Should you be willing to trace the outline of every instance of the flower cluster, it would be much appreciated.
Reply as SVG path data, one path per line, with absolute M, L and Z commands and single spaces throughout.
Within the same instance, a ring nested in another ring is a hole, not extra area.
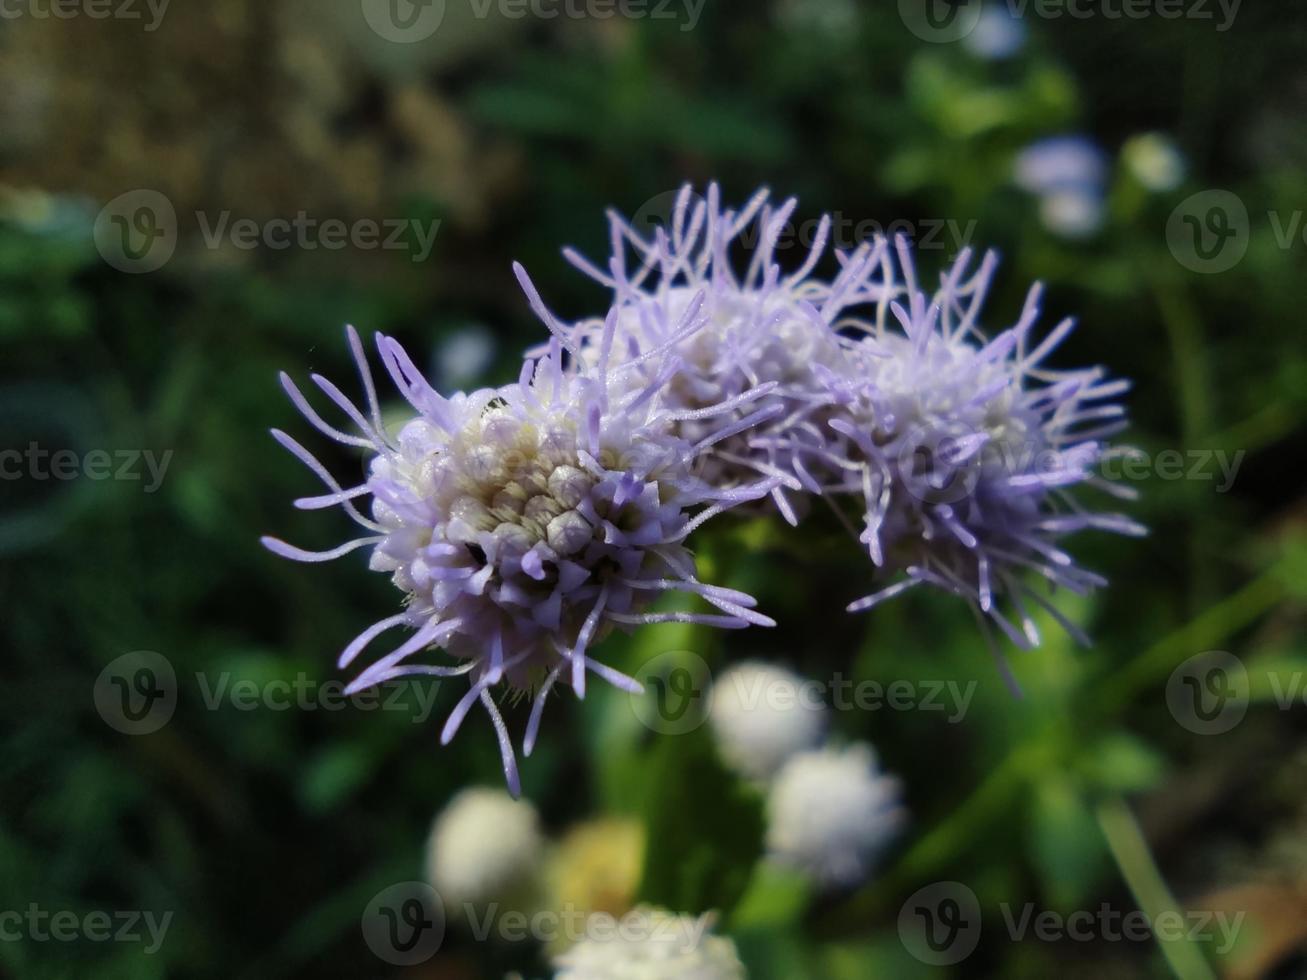
M 338 666 L 348 669 L 383 632 L 405 626 L 413 633 L 357 674 L 350 692 L 406 675 L 468 676 L 469 688 L 444 725 L 446 743 L 478 700 L 495 724 L 510 790 L 519 788 L 513 743 L 492 692 L 502 686 L 533 701 L 521 747 L 530 755 L 547 696 L 560 677 L 582 697 L 588 672 L 633 692 L 639 684 L 594 657 L 594 647 L 609 631 L 672 619 L 728 628 L 771 624 L 748 594 L 700 582 L 686 539 L 702 524 L 734 506 L 772 507 L 793 525 L 821 497 L 855 530 L 879 573 L 902 572 L 904 578 L 850 605 L 855 612 L 921 583 L 961 595 L 1020 645 L 1039 642 L 1027 601 L 1062 617 L 1025 579 L 1032 572 L 1058 587 L 1082 593 L 1103 579 L 1076 566 L 1058 539 L 1084 529 L 1140 533 L 1125 516 L 1088 512 L 1069 493 L 1078 483 L 1104 486 L 1095 469 L 1124 420 L 1114 398 L 1127 387 L 1096 368 L 1057 373 L 1043 364 L 1071 327 L 1067 321 L 1036 343 L 1037 286 L 1017 324 L 987 340 L 979 319 L 996 260 L 987 254 L 974 272 L 964 252 L 933 291 L 921 288 L 906 244 L 878 239 L 847 251 L 828 248 L 832 221 L 821 219 L 811 248 L 795 270 L 784 272 L 776 256 L 788 239 L 795 200 L 774 206 L 762 191 L 738 211 L 723 207 L 714 185 L 702 199 L 683 188 L 667 223 L 647 235 L 617 215 L 610 218 L 612 254 L 603 269 L 568 249 L 569 261 L 613 292 L 607 315 L 564 324 L 550 311 L 521 266 L 514 267 L 529 304 L 551 333 L 549 344 L 530 353 L 513 385 L 445 396 L 433 389 L 394 338 L 376 336 L 377 355 L 414 414 L 397 432 L 386 428 L 363 342 L 347 330 L 367 404 L 362 408 L 321 375 L 312 380 L 350 423 L 350 432 L 327 423 L 286 375 L 282 382 L 295 405 L 325 436 L 370 455 L 367 480 L 344 488 L 310 452 L 283 431 L 273 435 L 325 483 L 329 492 L 295 501 L 303 509 L 341 506 L 366 533 L 330 551 L 310 552 L 267 537 L 271 551 L 310 563 L 369 547 L 372 569 L 388 573 L 405 597 L 404 610 L 371 626 L 343 649 Z M 660 612 L 650 607 L 665 592 L 693 592 L 714 612 Z M 422 655 L 437 646 L 454 662 L 427 664 Z M 1015 609 L 1019 628 L 997 606 L 1000 595 Z
M 675 345 L 703 325 L 696 304 L 692 304 L 665 345 L 613 367 L 609 355 L 617 317 L 610 317 L 603 351 L 589 368 L 564 372 L 564 338 L 557 337 L 546 355 L 526 361 L 517 384 L 444 398 L 426 382 L 396 340 L 378 335 L 377 349 L 395 385 L 417 414 L 393 436 L 386 431 L 361 339 L 351 327 L 348 333 L 367 399 L 366 415 L 329 380 L 315 374 L 313 380 L 360 433 L 343 432 L 324 421 L 288 376 L 282 381 L 291 399 L 314 426 L 336 441 L 373 453 L 367 480 L 343 489 L 318 460 L 286 433 L 273 435 L 322 479 L 331 493 L 295 501 L 306 510 L 341 505 L 368 533 L 327 552 L 308 552 L 271 537 L 263 540 L 269 549 L 287 558 L 315 563 L 370 546 L 372 569 L 388 573 L 407 599 L 404 611 L 373 624 L 345 647 L 338 664 L 344 670 L 383 632 L 406 625 L 415 632 L 358 674 L 348 693 L 407 675 L 469 676 L 471 686 L 443 726 L 442 743 L 452 739 L 473 703 L 480 701 L 495 724 L 509 787 L 519 788 L 514 749 L 491 689 L 499 683 L 535 697 L 522 748 L 530 755 L 547 695 L 561 675 L 583 697 L 588 671 L 631 691 L 637 683 L 593 658 L 589 649 L 612 629 L 674 619 L 730 628 L 773 624 L 744 593 L 700 583 L 685 539 L 696 527 L 727 508 L 768 494 L 775 480 L 718 490 L 690 472 L 697 448 L 676 432 L 686 413 L 669 404 L 663 392 L 675 369 Z M 717 613 L 649 612 L 651 601 L 669 591 L 696 593 L 717 609 Z M 769 390 L 764 387 L 691 413 L 698 422 L 726 416 Z M 461 664 L 434 665 L 414 659 L 436 644 Z M 625 383 L 649 361 L 658 365 L 656 378 L 643 386 Z M 367 494 L 373 498 L 370 517 L 353 503 Z M 524 273 L 518 271 L 534 304 L 548 317 Z

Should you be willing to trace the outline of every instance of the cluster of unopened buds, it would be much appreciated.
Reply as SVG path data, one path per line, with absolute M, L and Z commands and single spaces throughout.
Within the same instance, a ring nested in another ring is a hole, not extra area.
M 347 330 L 366 400 L 362 408 L 322 375 L 311 379 L 349 422 L 348 432 L 325 421 L 287 375 L 281 379 L 292 401 L 319 432 L 371 456 L 366 480 L 344 488 L 311 453 L 283 431 L 273 435 L 320 478 L 329 492 L 295 501 L 304 510 L 341 506 L 365 533 L 327 552 L 309 552 L 266 537 L 269 550 L 311 563 L 369 548 L 371 569 L 388 573 L 404 596 L 403 610 L 368 627 L 340 653 L 339 668 L 350 668 L 385 631 L 405 629 L 403 641 L 359 670 L 350 692 L 406 675 L 466 676 L 470 686 L 441 731 L 447 744 L 478 700 L 495 724 L 510 790 L 519 789 L 515 749 L 494 695 L 501 688 L 533 699 L 521 747 L 530 755 L 547 698 L 559 680 L 583 697 L 589 673 L 632 692 L 640 685 L 595 657 L 595 647 L 609 632 L 678 620 L 731 629 L 774 624 L 745 593 L 700 581 L 688 540 L 703 524 L 738 506 L 798 524 L 818 497 L 842 519 L 870 558 L 868 578 L 887 580 L 848 606 L 855 613 L 921 584 L 955 593 L 1020 647 L 1039 644 L 1032 605 L 1080 636 L 1043 594 L 1061 588 L 1081 595 L 1104 582 L 1062 550 L 1060 539 L 1088 528 L 1135 535 L 1143 529 L 1123 515 L 1088 511 L 1071 493 L 1086 483 L 1121 497 L 1129 494 L 1098 476 L 1098 466 L 1125 421 L 1117 398 L 1128 386 L 1097 368 L 1055 372 L 1043 364 L 1072 327 L 1069 320 L 1037 339 L 1040 288 L 1033 288 L 1015 325 L 985 335 L 979 319 L 997 259 L 961 253 L 933 289 L 920 286 L 906 242 L 880 239 L 847 251 L 827 248 L 831 221 L 823 218 L 810 252 L 788 273 L 775 256 L 797 202 L 775 205 L 760 191 L 739 210 L 723 209 L 716 185 L 701 199 L 684 187 L 666 224 L 645 235 L 619 216 L 610 216 L 612 253 L 603 269 L 568 249 L 566 259 L 613 293 L 606 315 L 567 324 L 551 312 L 520 265 L 515 274 L 550 340 L 527 355 L 516 383 L 465 393 L 437 393 L 394 338 L 376 336 L 376 354 L 414 414 L 397 431 L 384 424 L 374 378 L 359 334 Z M 704 612 L 659 611 L 657 601 L 666 592 L 693 593 L 708 607 Z M 452 662 L 432 665 L 422 657 L 440 647 Z

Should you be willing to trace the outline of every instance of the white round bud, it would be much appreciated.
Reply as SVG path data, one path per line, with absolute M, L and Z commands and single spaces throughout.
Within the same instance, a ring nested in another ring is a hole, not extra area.
M 826 707 L 819 690 L 799 676 L 783 668 L 759 662 L 746 662 L 731 667 L 715 679 L 710 718 L 721 755 L 726 762 L 747 777 L 759 780 L 769 779 L 795 753 L 815 747 L 821 740 L 826 724 Z

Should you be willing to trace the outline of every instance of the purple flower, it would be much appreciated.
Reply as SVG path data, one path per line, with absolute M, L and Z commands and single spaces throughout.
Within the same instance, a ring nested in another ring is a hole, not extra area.
M 1026 41 L 1027 31 L 1025 24 L 1005 3 L 994 3 L 985 6 L 975 27 L 963 40 L 964 46 L 976 56 L 990 60 L 1003 60 L 1011 57 L 1020 51 Z
M 1144 529 L 1122 515 L 1088 511 L 1072 495 L 1077 486 L 1092 485 L 1124 498 L 1133 494 L 1096 474 L 1111 437 L 1126 425 L 1123 407 L 1112 400 L 1127 390 L 1128 382 L 1107 379 L 1101 367 L 1055 372 L 1043 364 L 1074 325 L 1067 319 L 1037 343 L 1034 334 L 1042 290 L 1032 287 L 1019 322 L 988 340 L 980 329 L 980 314 L 997 260 L 990 252 L 973 272 L 966 250 L 945 274 L 933 297 L 919 287 L 907 243 L 899 240 L 894 251 L 899 279 L 888 270 L 878 316 L 848 353 L 860 362 L 861 383 L 845 393 L 848 416 L 832 421 L 860 450 L 849 465 L 845 493 L 855 494 L 864 515 L 863 540 L 875 565 L 904 572 L 904 579 L 850 605 L 850 611 L 863 610 L 919 584 L 931 584 L 966 598 L 1021 647 L 1040 642 L 1026 602 L 1043 607 L 1077 639 L 1084 636 L 1023 578 L 1031 572 L 1055 586 L 1081 595 L 1105 580 L 1079 566 L 1060 544 L 1063 537 L 1089 528 L 1137 536 Z M 1015 627 L 999 608 L 998 597 L 1008 599 L 1021 624 Z
M 1108 163 L 1105 154 L 1092 140 L 1084 136 L 1070 135 L 1047 138 L 1029 145 L 1018 155 L 1015 165 L 1015 180 L 1021 188 L 1033 194 L 1042 195 L 1079 188 L 1100 190 L 1106 179 Z
M 773 207 L 766 189 L 758 191 L 739 212 L 721 207 L 719 188 L 713 183 L 702 200 L 686 186 L 677 194 L 670 222 L 647 233 L 616 214 L 610 214 L 611 255 L 604 271 L 569 249 L 563 254 L 580 270 L 611 290 L 618 317 L 617 352 L 645 363 L 628 377 L 631 384 L 648 384 L 659 368 L 645 353 L 665 347 L 692 303 L 701 302 L 706 325 L 677 343 L 678 368 L 667 384 L 669 401 L 685 411 L 679 434 L 706 447 L 698 464 L 705 480 L 723 489 L 750 484 L 761 475 L 778 481 L 771 498 L 789 523 L 797 523 L 798 513 L 785 492 L 819 494 L 840 481 L 844 438 L 830 428 L 832 383 L 849 369 L 839 332 L 848 310 L 876 295 L 877 252 L 870 244 L 836 256 L 841 267 L 831 280 L 813 274 L 827 250 L 832 224 L 828 215 L 818 222 L 807 254 L 793 271 L 783 272 L 775 254 L 792 243 L 795 198 Z M 772 388 L 765 396 L 738 409 L 730 426 L 700 419 L 693 413 L 758 392 L 761 385 Z M 571 327 L 572 336 L 592 362 L 605 321 L 590 318 Z
M 1104 190 L 1108 169 L 1107 157 L 1093 141 L 1083 136 L 1062 136 L 1045 139 L 1030 145 L 1019 154 L 1015 163 L 1015 181 L 1021 188 L 1039 197 L 1041 221 L 1051 232 L 1070 239 L 1081 239 L 1091 236 L 1100 229 L 1105 218 Z
M 705 325 L 699 297 L 688 302 L 666 341 L 618 364 L 611 356 L 618 315 L 610 315 L 593 357 L 577 370 L 563 371 L 564 347 L 579 362 L 578 352 L 520 268 L 516 269 L 533 308 L 556 334 L 545 355 L 525 362 L 518 383 L 443 398 L 428 384 L 395 339 L 377 335 L 377 350 L 395 385 L 416 414 L 393 436 L 383 426 L 376 389 L 359 336 L 351 327 L 347 333 L 367 399 L 366 415 L 329 380 L 314 374 L 313 381 L 350 421 L 357 435 L 325 422 L 286 375 L 281 378 L 289 397 L 312 424 L 329 438 L 372 454 L 367 480 L 344 489 L 305 448 L 281 431 L 272 434 L 326 483 L 330 493 L 295 501 L 302 510 L 340 505 L 367 533 L 327 552 L 307 552 L 270 537 L 263 540 L 268 549 L 287 558 L 314 563 L 370 547 L 372 569 L 388 573 L 405 597 L 403 610 L 365 629 L 340 655 L 339 668 L 348 668 L 381 633 L 403 626 L 416 631 L 393 649 L 372 661 L 346 689 L 351 693 L 399 676 L 468 676 L 470 687 L 443 727 L 442 744 L 450 741 L 475 701 L 486 707 L 497 733 L 509 788 L 519 792 L 515 758 L 506 726 L 490 692 L 502 681 L 511 692 L 534 697 L 522 749 L 530 755 L 548 693 L 561 675 L 583 697 L 587 670 L 628 691 L 640 685 L 592 657 L 592 647 L 611 630 L 671 620 L 734 628 L 773 622 L 755 611 L 751 596 L 699 582 L 685 539 L 699 525 L 730 506 L 764 496 L 776 485 L 774 479 L 719 491 L 690 472 L 698 447 L 676 432 L 687 414 L 668 398 L 668 381 L 675 373 L 673 349 Z M 646 611 L 658 596 L 672 591 L 698 594 L 719 611 L 713 614 Z M 768 385 L 694 412 L 707 429 L 772 391 Z M 437 645 L 457 663 L 437 666 L 416 659 Z M 372 496 L 370 515 L 358 510 L 356 499 Z

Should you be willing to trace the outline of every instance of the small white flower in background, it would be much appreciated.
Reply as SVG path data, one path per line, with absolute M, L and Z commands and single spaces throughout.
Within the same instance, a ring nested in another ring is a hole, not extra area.
M 1095 189 L 1071 188 L 1053 192 L 1043 197 L 1040 202 L 1040 219 L 1048 230 L 1064 238 L 1075 239 L 1086 238 L 1097 232 L 1103 226 L 1106 210 L 1103 196 Z
M 1020 51 L 1026 41 L 1027 31 L 1025 24 L 1010 11 L 1007 3 L 995 3 L 985 7 L 975 27 L 963 40 L 963 44 L 970 52 L 978 57 L 990 60 L 1001 60 L 1011 57 Z
M 555 980 L 744 980 L 746 974 L 732 940 L 710 934 L 714 917 L 681 915 L 651 907 L 640 907 L 630 912 L 619 921 L 608 915 L 594 915 L 587 921 L 586 936 L 567 952 L 557 958 Z
M 541 865 L 543 843 L 535 808 L 528 802 L 514 799 L 502 790 L 476 787 L 461 791 L 437 817 L 429 836 L 427 860 L 429 880 L 452 914 L 457 907 L 467 904 L 477 906 L 520 896 L 531 887 Z
M 1166 192 L 1176 189 L 1184 180 L 1186 173 L 1186 161 L 1172 140 L 1160 133 L 1146 133 L 1130 138 L 1122 148 L 1122 158 L 1128 170 L 1146 189 L 1156 192 Z
M 1093 234 L 1102 226 L 1105 210 L 1103 201 L 1108 169 L 1107 157 L 1093 141 L 1081 136 L 1063 136 L 1043 140 L 1030 145 L 1018 155 L 1014 167 L 1014 178 L 1019 187 L 1040 198 L 1040 215 L 1045 227 L 1055 234 L 1069 238 L 1083 238 Z
M 730 667 L 715 681 L 710 718 L 722 758 L 748 778 L 767 780 L 795 753 L 815 747 L 822 739 L 826 717 L 825 705 L 805 692 L 803 678 L 783 668 L 759 662 L 747 662 Z
M 843 748 L 831 748 L 797 754 L 782 768 L 772 785 L 767 802 L 767 847 L 771 859 L 810 875 L 820 885 L 849 887 L 867 876 L 884 846 L 899 832 L 907 816 L 900 802 L 901 788 L 898 780 L 880 773 L 873 750 L 863 742 Z

